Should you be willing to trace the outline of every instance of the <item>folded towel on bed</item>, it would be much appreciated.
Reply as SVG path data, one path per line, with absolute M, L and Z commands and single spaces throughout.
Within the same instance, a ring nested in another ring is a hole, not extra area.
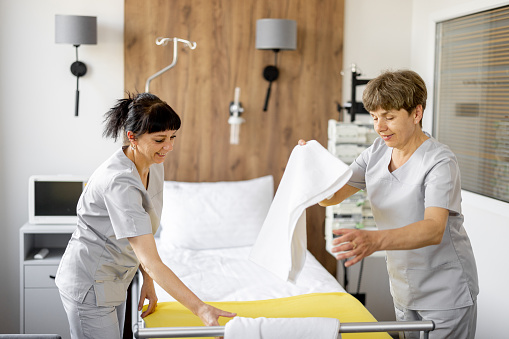
M 226 323 L 224 339 L 279 339 L 283 338 L 302 339 L 316 338 L 325 339 L 334 339 L 341 338 L 339 332 L 339 320 L 332 318 L 322 318 L 318 317 L 302 318 L 251 318 L 237 317 Z
M 305 209 L 329 197 L 345 185 L 351 176 L 352 172 L 349 167 L 333 155 L 316 141 L 312 140 L 303 146 L 296 146 L 291 154 L 279 186 L 264 223 L 250 254 L 250 260 L 260 265 L 285 280 L 295 282 L 304 264 L 307 246 L 306 235 L 306 222 Z

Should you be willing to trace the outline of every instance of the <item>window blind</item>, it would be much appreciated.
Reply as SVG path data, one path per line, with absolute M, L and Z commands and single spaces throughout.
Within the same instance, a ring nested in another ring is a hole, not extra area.
M 438 140 L 450 147 L 457 156 L 461 173 L 463 189 L 500 200 L 509 202 L 509 5 L 494 9 L 437 23 L 436 32 L 434 126 L 434 134 Z

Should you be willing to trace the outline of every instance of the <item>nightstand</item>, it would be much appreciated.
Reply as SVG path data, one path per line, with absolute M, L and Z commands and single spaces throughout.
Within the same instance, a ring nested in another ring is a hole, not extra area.
M 59 263 L 76 225 L 37 225 L 26 223 L 20 229 L 20 333 L 35 334 L 58 334 L 64 339 L 71 339 L 67 317 L 62 304 L 58 290 L 55 284 L 55 277 Z M 34 255 L 42 248 L 49 248 L 49 254 L 42 259 L 35 259 Z

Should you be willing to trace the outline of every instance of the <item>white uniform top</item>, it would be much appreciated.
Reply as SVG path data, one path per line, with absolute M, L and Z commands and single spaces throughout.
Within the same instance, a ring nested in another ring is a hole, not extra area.
M 388 168 L 391 159 L 392 151 L 380 137 L 351 164 L 353 174 L 348 184 L 357 188 L 366 189 L 378 229 L 392 229 L 401 227 L 423 220 L 426 207 L 438 207 L 450 210 L 448 220 L 441 243 L 413 250 L 403 250 L 387 251 L 387 263 L 391 286 L 391 293 L 395 301 L 408 309 L 423 310 L 441 310 L 471 306 L 478 293 L 478 279 L 475 260 L 469 239 L 463 226 L 463 216 L 461 212 L 461 190 L 459 169 L 455 155 L 447 146 L 430 137 L 419 147 L 405 164 L 391 173 Z
M 60 291 L 74 300 L 82 302 L 89 289 L 93 286 L 96 296 L 98 306 L 116 306 L 125 301 L 126 291 L 138 268 L 139 262 L 127 238 L 156 232 L 159 225 L 162 207 L 164 171 L 162 163 L 150 166 L 148 190 L 144 187 L 134 163 L 119 149 L 92 174 L 79 200 L 77 208 L 78 220 L 77 227 L 70 240 L 57 272 L 56 283 Z

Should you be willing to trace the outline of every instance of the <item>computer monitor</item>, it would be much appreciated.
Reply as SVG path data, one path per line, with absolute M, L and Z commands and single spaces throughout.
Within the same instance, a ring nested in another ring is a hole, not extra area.
M 29 178 L 29 223 L 34 224 L 76 224 L 77 220 L 76 210 L 78 201 L 85 186 L 88 178 L 82 176 L 66 175 L 34 175 Z

